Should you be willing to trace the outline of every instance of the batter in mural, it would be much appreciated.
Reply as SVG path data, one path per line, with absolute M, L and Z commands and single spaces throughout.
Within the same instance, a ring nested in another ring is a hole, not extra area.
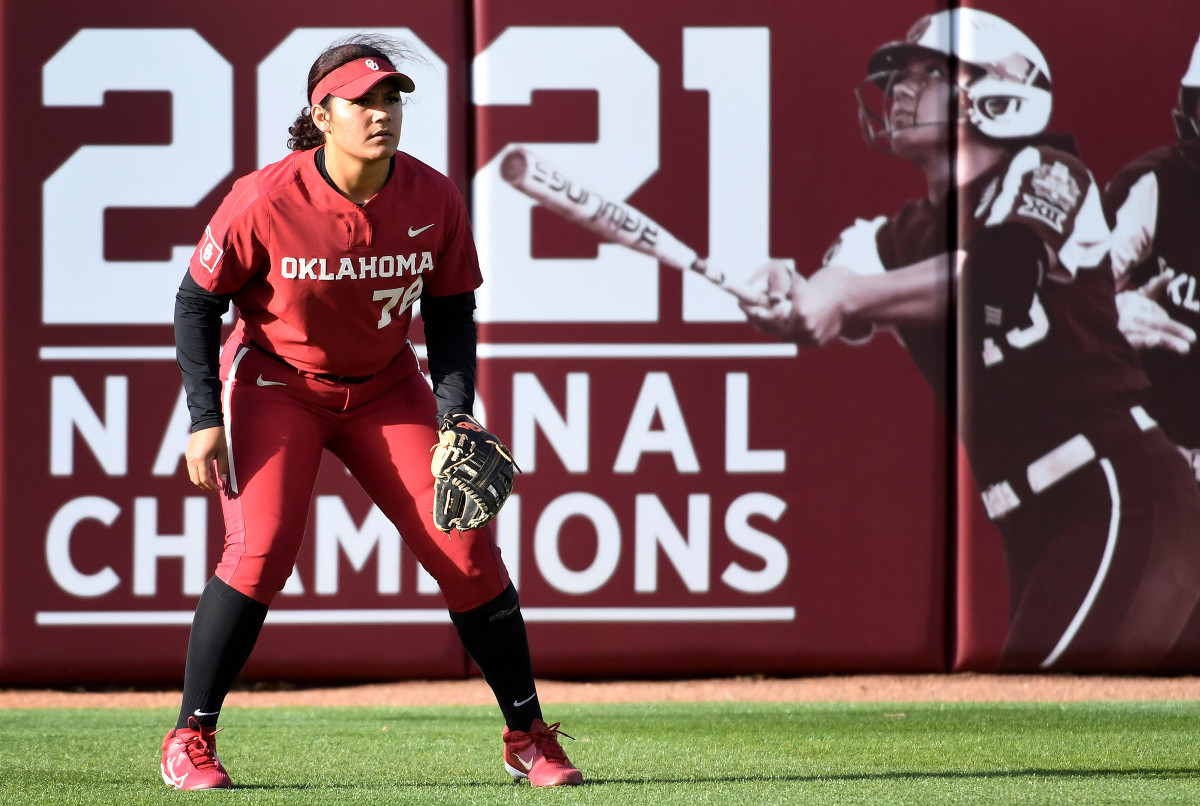
M 891 216 L 859 221 L 844 231 L 819 270 L 806 279 L 778 261 L 756 274 L 762 305 L 742 304 L 749 320 L 766 333 L 806 346 L 866 338 L 876 326 L 893 327 L 958 427 L 989 516 L 1003 535 L 1010 590 L 1010 629 L 999 666 L 1004 669 L 1152 669 L 1173 657 L 1200 595 L 1200 494 L 1189 467 L 1142 404 L 1149 386 L 1133 349 L 1120 332 L 1108 248 L 1110 235 L 1097 186 L 1068 137 L 1046 134 L 1053 99 L 1049 68 L 1039 48 L 1017 28 L 995 15 L 964 7 L 921 18 L 904 40 L 885 44 L 869 58 L 867 79 L 858 87 L 861 120 L 868 144 L 917 166 L 926 178 L 926 193 Z

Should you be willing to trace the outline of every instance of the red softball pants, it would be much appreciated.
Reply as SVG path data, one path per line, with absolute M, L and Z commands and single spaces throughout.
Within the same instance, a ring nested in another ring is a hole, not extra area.
M 490 527 L 445 535 L 432 522 L 433 478 L 430 471 L 431 447 L 437 442 L 436 403 L 410 346 L 386 368 L 362 383 L 344 383 L 312 377 L 247 344 L 229 343 L 222 352 L 221 369 L 229 460 L 229 481 L 220 492 L 227 536 L 216 575 L 237 591 L 268 605 L 292 572 L 307 523 L 315 481 L 324 449 L 337 456 L 398 531 L 410 551 L 438 583 L 450 610 L 462 612 L 484 604 L 503 592 L 510 581 Z

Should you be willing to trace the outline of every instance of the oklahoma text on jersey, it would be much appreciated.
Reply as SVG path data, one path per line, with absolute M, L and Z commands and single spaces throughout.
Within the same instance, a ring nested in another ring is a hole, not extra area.
M 285 279 L 329 281 L 347 279 L 366 279 L 414 276 L 433 271 L 435 267 L 432 253 L 427 251 L 406 254 L 359 257 L 356 262 L 351 257 L 324 258 L 281 257 L 278 268 L 280 276 Z M 337 273 L 332 272 L 328 267 L 330 263 L 338 263 Z

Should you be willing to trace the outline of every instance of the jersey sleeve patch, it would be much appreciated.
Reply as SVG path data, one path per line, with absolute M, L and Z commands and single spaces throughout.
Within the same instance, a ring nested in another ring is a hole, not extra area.
M 1038 220 L 1062 235 L 1073 210 L 1078 206 L 1080 199 L 1080 187 L 1066 164 L 1057 162 L 1039 165 L 1030 172 L 1027 185 L 1021 192 L 1021 203 L 1016 211 L 1017 215 Z
M 1056 206 L 1069 211 L 1078 205 L 1080 198 L 1080 187 L 1070 172 L 1068 166 L 1060 162 L 1054 162 L 1053 165 L 1040 165 L 1031 172 L 1030 184 L 1037 195 Z
M 198 248 L 197 255 L 199 263 L 210 274 L 214 273 L 224 254 L 224 250 L 220 246 L 213 235 L 210 227 L 206 227 L 205 236 Z

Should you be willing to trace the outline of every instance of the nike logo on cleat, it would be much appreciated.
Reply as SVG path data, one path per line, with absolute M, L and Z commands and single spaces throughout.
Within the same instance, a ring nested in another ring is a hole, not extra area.
M 514 701 L 514 707 L 519 707 L 524 705 L 528 703 L 532 700 L 537 696 L 536 692 L 524 700 L 520 701 Z
M 257 379 L 257 385 L 261 387 L 270 386 L 286 386 L 286 383 L 282 382 L 270 381 L 265 380 L 260 373 Z
M 178 789 L 181 789 L 187 778 L 190 773 L 185 771 L 181 776 L 176 771 L 177 763 L 181 761 L 181 757 L 176 757 L 167 763 L 167 772 L 174 786 Z
M 215 712 L 203 712 L 197 708 L 193 713 L 197 717 L 211 716 L 215 716 L 219 714 L 219 711 Z
M 434 226 L 434 224 L 430 224 L 423 227 L 415 229 L 411 227 L 408 229 L 408 233 L 409 237 L 414 237 L 424 231 Z
M 527 772 L 531 770 L 536 754 L 536 750 L 531 750 L 528 761 L 519 753 L 514 751 L 514 756 L 515 756 L 519 765 Z

